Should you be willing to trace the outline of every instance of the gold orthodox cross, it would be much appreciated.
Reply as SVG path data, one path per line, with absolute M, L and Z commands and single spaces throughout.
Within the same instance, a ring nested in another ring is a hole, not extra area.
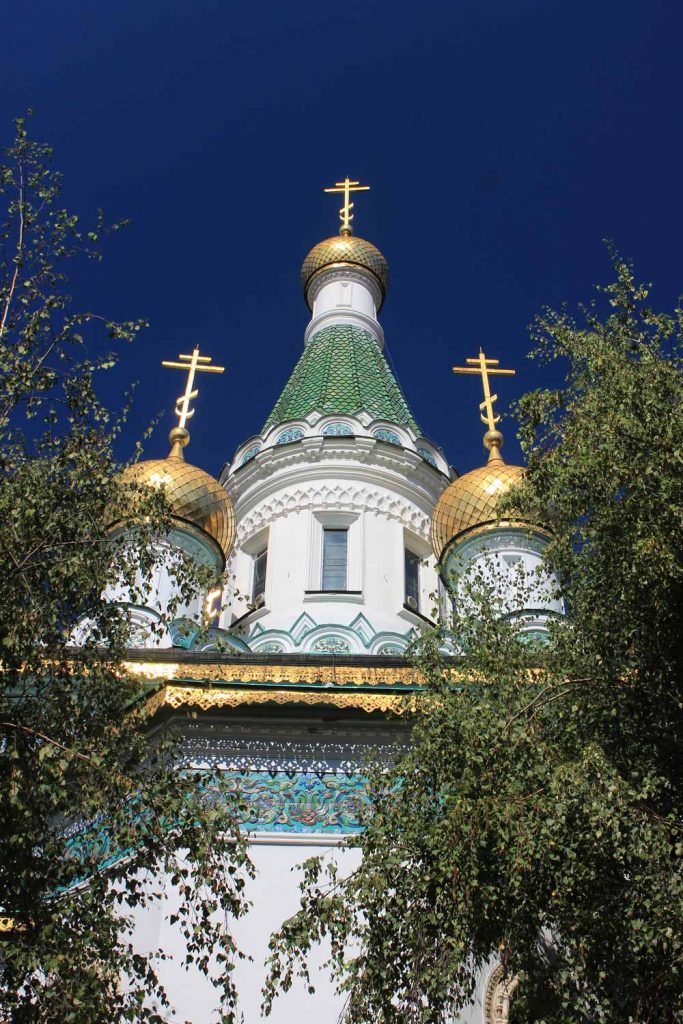
M 357 181 L 351 181 L 347 175 L 344 181 L 336 183 L 334 187 L 324 188 L 325 193 L 344 193 L 344 204 L 339 213 L 341 221 L 340 234 L 350 235 L 352 232 L 351 222 L 353 218 L 352 210 L 354 206 L 354 202 L 350 202 L 350 192 L 365 191 L 370 190 L 370 186 L 363 186 Z
M 185 392 L 176 401 L 175 413 L 179 418 L 179 427 L 184 429 L 187 420 L 194 415 L 195 410 L 189 408 L 191 402 L 199 393 L 198 389 L 193 389 L 194 380 L 196 372 L 224 373 L 225 367 L 206 365 L 211 362 L 211 357 L 199 355 L 199 346 L 193 350 L 192 355 L 180 354 L 178 358 L 180 362 L 162 361 L 162 366 L 169 368 L 175 368 L 187 371 L 188 375 Z
M 453 367 L 453 372 L 463 374 L 476 374 L 481 376 L 484 393 L 484 402 L 480 403 L 480 414 L 482 422 L 487 425 L 488 429 L 494 431 L 501 415 L 494 415 L 493 404 L 499 396 L 490 394 L 489 375 L 515 375 L 515 370 L 499 368 L 499 360 L 486 358 L 484 351 L 480 350 L 479 358 L 466 358 L 467 367 Z

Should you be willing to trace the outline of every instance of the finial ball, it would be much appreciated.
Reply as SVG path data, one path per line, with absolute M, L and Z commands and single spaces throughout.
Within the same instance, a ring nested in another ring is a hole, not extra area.
M 189 443 L 190 435 L 187 429 L 180 427 L 173 427 L 169 433 L 169 440 L 172 446 L 178 445 L 181 449 Z
M 484 446 L 489 450 L 495 447 L 500 449 L 503 444 L 503 436 L 501 432 L 497 430 L 488 430 L 484 435 L 483 440 Z

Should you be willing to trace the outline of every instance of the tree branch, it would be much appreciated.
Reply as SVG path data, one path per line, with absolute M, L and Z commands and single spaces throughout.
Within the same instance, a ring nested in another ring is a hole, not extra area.
M 22 725 L 6 721 L 0 721 L 0 727 L 18 730 L 35 736 L 60 749 L 69 754 L 95 766 L 91 758 L 58 742 L 54 739 L 38 731 Z

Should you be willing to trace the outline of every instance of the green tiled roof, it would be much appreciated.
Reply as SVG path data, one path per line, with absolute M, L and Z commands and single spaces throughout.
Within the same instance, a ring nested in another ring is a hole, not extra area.
M 400 389 L 377 343 L 367 331 L 351 325 L 334 325 L 318 331 L 309 342 L 263 428 L 264 432 L 274 425 L 290 420 L 303 418 L 314 411 L 323 414 L 354 414 L 364 411 L 376 418 L 385 419 L 392 423 L 409 427 L 419 434 L 419 429 Z

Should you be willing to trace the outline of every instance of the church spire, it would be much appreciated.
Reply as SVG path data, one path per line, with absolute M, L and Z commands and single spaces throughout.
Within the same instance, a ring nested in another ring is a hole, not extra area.
M 341 224 L 339 235 L 328 238 L 313 247 L 302 264 L 301 277 L 305 297 L 312 315 L 305 333 L 305 350 L 265 424 L 264 431 L 278 423 L 305 417 L 312 413 L 353 415 L 362 412 L 420 432 L 401 390 L 382 353 L 384 338 L 377 316 L 387 292 L 389 276 L 387 261 L 375 245 L 352 234 L 353 206 L 349 196 L 355 191 L 368 191 L 370 187 L 348 177 L 323 191 L 343 194 L 343 204 L 339 212 Z
M 354 191 L 369 191 L 370 187 L 348 177 L 323 191 L 343 194 L 343 204 L 339 211 L 340 221 L 340 233 L 324 240 L 312 248 L 302 264 L 301 279 L 305 298 L 312 315 L 304 338 L 306 345 L 322 328 L 338 324 L 351 324 L 369 333 L 381 349 L 384 342 L 382 329 L 377 317 L 386 296 L 389 277 L 387 261 L 375 245 L 353 234 L 352 224 L 354 203 L 349 198 Z

